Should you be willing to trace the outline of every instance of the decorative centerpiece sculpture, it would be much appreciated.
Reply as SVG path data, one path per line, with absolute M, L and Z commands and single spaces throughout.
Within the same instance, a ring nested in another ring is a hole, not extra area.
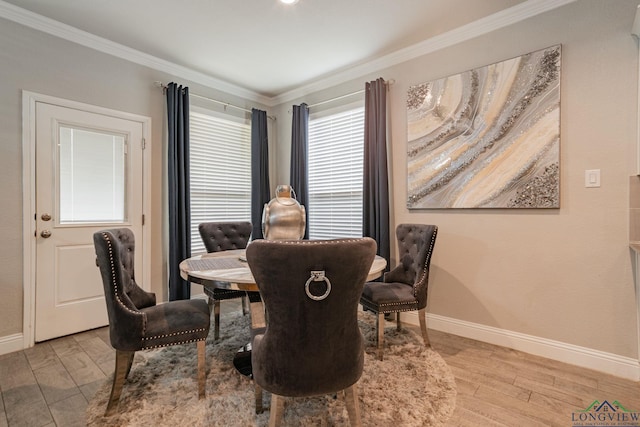
M 262 220 L 262 229 L 264 238 L 268 240 L 298 240 L 303 238 L 306 228 L 306 218 L 305 207 L 301 205 L 296 199 L 295 192 L 290 185 L 278 185 L 276 192 L 276 196 L 264 206 Z

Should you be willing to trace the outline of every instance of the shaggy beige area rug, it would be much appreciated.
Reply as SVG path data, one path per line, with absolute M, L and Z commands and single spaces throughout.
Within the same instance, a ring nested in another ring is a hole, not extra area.
M 249 316 L 243 316 L 239 312 L 223 315 L 220 340 L 214 343 L 212 339 L 207 340 L 207 373 L 206 398 L 199 400 L 197 396 L 196 371 L 196 344 L 169 347 L 157 350 L 136 353 L 135 361 L 122 393 L 117 414 L 110 417 L 103 417 L 110 391 L 112 379 L 105 381 L 89 404 L 86 414 L 87 425 L 95 426 L 264 426 L 268 424 L 269 410 L 256 416 L 254 404 L 254 390 L 252 380 L 237 373 L 232 362 L 234 353 L 249 341 Z M 369 313 L 359 313 L 359 321 L 365 340 L 365 360 L 364 371 L 358 385 L 363 426 L 442 426 L 452 414 L 455 406 L 456 392 L 454 377 L 444 360 L 433 350 L 425 348 L 419 335 L 406 328 L 399 332 L 390 325 L 385 331 L 385 347 L 384 362 L 375 358 L 375 317 Z M 288 426 L 349 426 L 344 399 L 331 396 L 287 399 L 284 424 Z M 264 402 L 268 408 L 270 397 L 265 391 Z

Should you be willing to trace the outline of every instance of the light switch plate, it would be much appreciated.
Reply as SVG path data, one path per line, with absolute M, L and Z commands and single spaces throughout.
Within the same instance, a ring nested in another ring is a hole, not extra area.
M 592 170 L 585 170 L 585 187 L 590 188 L 600 187 L 600 169 L 596 169 Z

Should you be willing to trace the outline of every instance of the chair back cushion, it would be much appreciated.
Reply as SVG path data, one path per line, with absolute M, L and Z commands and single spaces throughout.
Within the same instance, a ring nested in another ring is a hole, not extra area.
M 235 221 L 237 222 L 208 222 L 199 224 L 199 232 L 208 253 L 229 250 L 246 248 L 251 236 L 252 230 L 252 226 L 251 222 Z
M 324 394 L 344 389 L 356 383 L 362 374 L 364 356 L 362 336 L 357 321 L 358 304 L 362 290 L 376 252 L 376 242 L 370 238 L 308 241 L 304 240 L 280 241 L 256 240 L 247 247 L 247 258 L 266 308 L 267 327 L 264 335 L 258 335 L 253 339 L 252 362 L 254 380 L 265 389 L 282 396 L 308 396 Z M 322 272 L 330 283 L 330 289 L 319 273 L 313 278 L 312 272 Z
M 398 266 L 393 270 L 385 274 L 384 281 L 389 282 L 404 283 L 413 286 L 414 290 L 414 296 L 418 301 L 418 308 L 425 308 L 427 301 L 427 292 L 430 263 L 436 239 L 438 227 L 434 225 L 412 224 L 399 224 L 396 229 L 399 255 Z

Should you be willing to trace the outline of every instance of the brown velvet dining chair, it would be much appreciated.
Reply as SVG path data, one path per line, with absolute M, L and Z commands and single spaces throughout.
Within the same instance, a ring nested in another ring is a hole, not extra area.
M 397 330 L 401 329 L 400 313 L 408 311 L 418 311 L 419 322 L 425 346 L 430 346 L 426 323 L 426 311 L 430 264 L 437 235 L 438 227 L 434 225 L 410 224 L 399 224 L 396 229 L 396 233 L 399 253 L 398 264 L 394 269 L 384 274 L 382 282 L 369 282 L 365 284 L 360 301 L 364 309 L 371 311 L 377 315 L 377 351 L 379 360 L 383 360 L 385 314 L 396 313 Z
M 209 331 L 210 319 L 209 307 L 205 301 L 201 299 L 170 301 L 156 306 L 155 294 L 146 292 L 136 284 L 134 268 L 135 244 L 133 232 L 126 228 L 120 228 L 95 232 L 93 238 L 97 261 L 102 278 L 109 323 L 109 333 L 111 345 L 116 351 L 115 368 L 111 392 L 105 415 L 111 415 L 117 408 L 124 383 L 130 372 L 136 351 L 189 343 L 197 343 L 197 371 L 198 393 L 200 398 L 205 396 L 206 367 L 205 362 L 205 341 Z
M 357 385 L 363 371 L 364 357 L 363 337 L 357 321 L 358 303 L 364 284 L 375 256 L 376 242 L 370 238 L 335 240 L 301 240 L 279 241 L 255 240 L 247 247 L 247 259 L 263 300 L 268 321 L 264 333 L 255 335 L 252 342 L 252 359 L 253 377 L 256 388 L 256 406 L 261 408 L 262 390 L 271 391 L 270 426 L 279 426 L 284 416 L 284 398 L 315 396 L 339 392 L 345 397 L 347 410 L 352 426 L 360 426 L 360 416 Z
M 233 222 L 207 222 L 199 224 L 199 233 L 208 253 L 238 249 L 245 249 L 250 239 L 252 231 L 252 223 L 244 221 L 235 221 Z M 205 286 L 203 289 L 208 298 L 209 305 L 214 317 L 214 340 L 219 339 L 220 329 L 220 301 L 241 298 L 243 314 L 247 315 L 248 309 L 248 297 L 245 291 L 215 288 L 210 288 Z

